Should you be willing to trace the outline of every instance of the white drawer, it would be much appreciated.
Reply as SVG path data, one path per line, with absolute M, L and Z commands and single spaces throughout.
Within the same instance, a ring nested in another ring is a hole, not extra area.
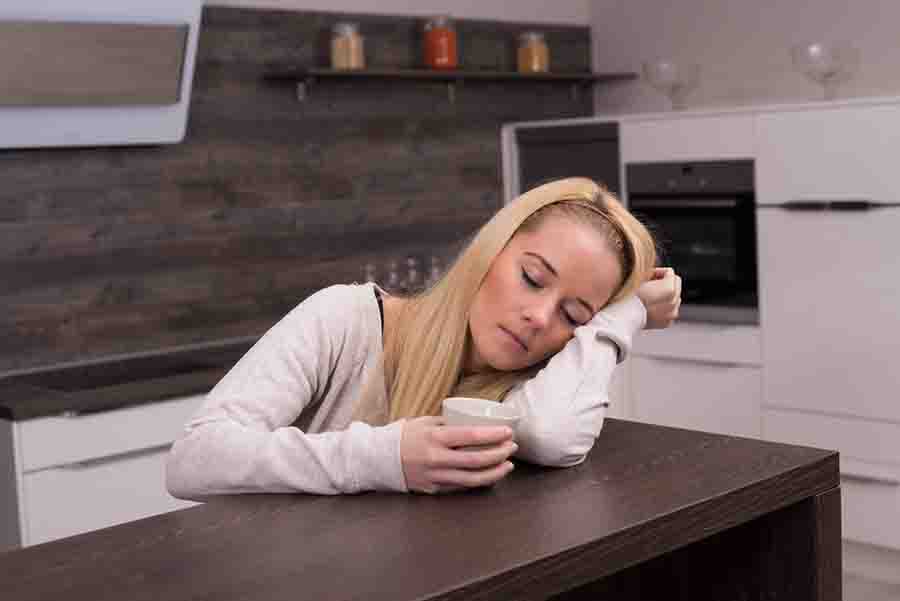
M 896 177 L 896 158 L 900 152 L 900 104 L 855 107 L 839 106 L 809 110 L 772 112 L 759 115 L 757 126 L 756 196 L 758 202 L 775 203 L 801 199 L 867 199 L 877 201 L 900 201 L 900 185 Z
M 766 406 L 763 411 L 763 438 L 775 441 L 840 451 L 843 466 L 846 460 L 850 460 L 900 466 L 900 425 L 887 422 L 853 418 L 845 418 L 794 411 L 785 411 Z
M 195 504 L 173 498 L 167 493 L 164 477 L 167 448 L 82 465 L 48 469 L 25 475 L 23 479 L 25 529 L 24 545 L 32 545 L 187 507 Z
M 623 163 L 689 160 L 716 160 L 738 158 L 752 158 L 755 152 L 754 131 L 754 116 L 749 114 L 674 117 L 668 116 L 664 118 L 643 120 L 624 120 L 620 125 L 620 150 Z
M 742 364 L 758 366 L 762 364 L 761 351 L 760 328 L 756 326 L 702 323 L 698 322 L 677 322 L 668 328 L 660 330 L 642 330 L 635 338 L 633 346 L 633 355 L 638 356 L 679 359 L 728 364 Z
M 190 417 L 199 407 L 203 400 L 203 395 L 191 396 L 86 415 L 44 417 L 16 422 L 19 450 L 22 456 L 23 472 L 29 472 L 49 467 L 74 463 L 169 444 L 175 440 Z
M 900 469 L 886 470 L 858 464 L 842 462 L 841 488 L 842 492 L 842 536 L 847 539 L 900 550 Z
M 641 357 L 631 357 L 631 377 L 630 393 L 632 397 L 631 410 L 633 418 L 638 421 L 740 436 L 760 437 L 761 370 L 755 367 L 690 361 Z

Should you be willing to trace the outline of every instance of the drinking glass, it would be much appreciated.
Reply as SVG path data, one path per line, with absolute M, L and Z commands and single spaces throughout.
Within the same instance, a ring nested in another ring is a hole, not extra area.
M 680 63 L 670 59 L 643 62 L 642 71 L 645 79 L 652 87 L 666 95 L 669 99 L 673 110 L 681 110 L 686 108 L 685 96 L 699 84 L 700 65 L 695 63 Z
M 850 79 L 855 72 L 859 62 L 859 51 L 850 44 L 845 42 L 814 42 L 802 44 L 792 47 L 791 52 L 793 66 L 811 80 L 823 86 L 823 96 L 825 100 L 833 100 L 836 96 L 836 90 L 839 84 Z

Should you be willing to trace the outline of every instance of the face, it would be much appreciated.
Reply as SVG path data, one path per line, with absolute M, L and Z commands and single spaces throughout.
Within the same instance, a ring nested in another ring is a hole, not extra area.
M 490 368 L 507 371 L 525 368 L 541 361 L 558 352 L 573 336 L 575 328 L 588 322 L 609 300 L 621 281 L 622 271 L 617 258 L 603 237 L 589 225 L 565 217 L 549 216 L 534 231 L 517 233 L 494 261 L 475 298 L 470 313 L 469 326 L 473 341 L 472 353 L 466 362 L 466 370 L 472 372 Z

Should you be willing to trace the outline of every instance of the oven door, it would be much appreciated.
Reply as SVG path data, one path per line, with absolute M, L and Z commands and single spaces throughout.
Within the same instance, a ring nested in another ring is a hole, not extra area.
M 681 318 L 685 320 L 746 324 L 758 324 L 755 209 L 752 195 L 734 195 L 700 196 L 633 195 L 629 200 L 629 209 L 646 224 L 657 239 L 660 265 L 673 266 L 683 280 Z

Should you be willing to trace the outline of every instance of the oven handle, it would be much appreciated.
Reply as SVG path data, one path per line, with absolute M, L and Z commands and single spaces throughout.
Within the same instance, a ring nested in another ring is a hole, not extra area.
M 900 203 L 884 203 L 863 199 L 810 200 L 798 199 L 780 203 L 757 203 L 757 207 L 776 208 L 791 211 L 865 211 L 883 208 L 900 207 Z

